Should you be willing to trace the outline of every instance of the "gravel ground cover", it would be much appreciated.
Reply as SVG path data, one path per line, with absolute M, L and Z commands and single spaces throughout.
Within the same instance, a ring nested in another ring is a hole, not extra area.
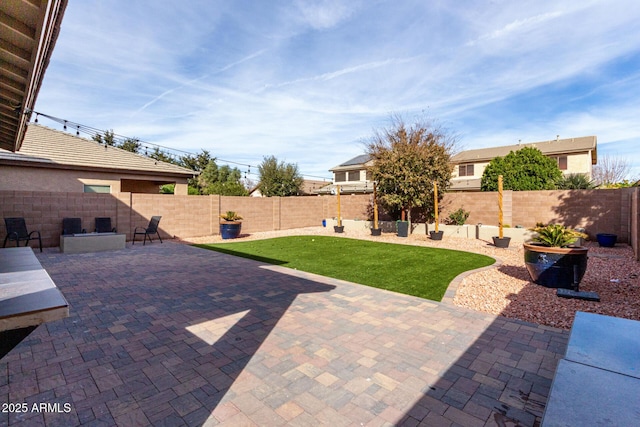
M 501 261 L 499 266 L 466 276 L 459 285 L 453 303 L 457 306 L 563 329 L 570 329 L 576 311 L 582 311 L 640 320 L 640 262 L 633 260 L 633 251 L 629 245 L 620 244 L 613 248 L 602 248 L 593 242 L 586 242 L 589 249 L 588 269 L 580 285 L 580 290 L 598 292 L 601 302 L 594 302 L 556 297 L 556 290 L 539 286 L 531 282 L 525 266 L 522 244 L 513 242 L 509 249 L 497 249 L 488 241 L 443 236 L 443 241 L 433 241 L 424 235 L 413 234 L 406 238 L 399 238 L 395 234 L 385 233 L 378 237 L 372 237 L 368 230 L 346 231 L 342 234 L 334 233 L 331 227 L 311 227 L 306 228 L 247 234 L 241 235 L 240 240 L 262 239 L 286 235 L 328 235 L 396 243 L 446 248 L 474 252 L 491 256 Z M 186 243 L 211 243 L 224 242 L 219 236 L 208 236 L 182 240 Z

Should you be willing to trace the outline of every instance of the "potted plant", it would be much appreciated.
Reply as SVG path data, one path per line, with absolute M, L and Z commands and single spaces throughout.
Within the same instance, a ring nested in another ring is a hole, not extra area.
M 595 235 L 597 236 L 596 237 L 600 247 L 614 247 L 617 241 L 617 236 L 616 234 L 606 233 L 599 233 Z
M 438 204 L 438 193 L 437 184 L 434 180 L 433 186 L 434 192 L 434 215 L 435 231 L 431 231 L 429 232 L 431 240 L 442 240 L 443 235 L 443 231 L 439 231 L 439 227 Z
M 499 174 L 498 179 L 498 197 L 499 219 L 498 221 L 499 225 L 499 236 L 493 236 L 492 239 L 495 247 L 500 248 L 508 248 L 510 241 L 511 237 L 505 237 L 503 233 L 503 176 Z
M 341 212 L 340 195 L 340 185 L 336 186 L 337 198 L 337 225 L 334 226 L 334 232 L 337 233 L 343 233 L 344 231 L 344 227 L 342 224 Z
M 579 238 L 586 238 L 585 234 L 558 224 L 545 225 L 539 224 L 531 230 L 537 233 L 531 242 L 524 243 L 524 255 L 526 267 L 533 282 L 546 287 L 572 289 L 576 290 L 587 268 L 587 256 L 588 248 L 574 245 Z
M 242 218 L 239 214 L 233 211 L 228 211 L 220 215 L 220 217 L 223 221 L 220 224 L 220 233 L 223 239 L 230 239 L 237 238 L 239 235 L 241 230 L 242 222 L 240 221 Z
M 373 228 L 371 228 L 371 235 L 374 236 L 380 236 L 381 234 L 381 230 L 379 227 L 378 216 L 377 193 L 376 184 L 374 181 L 373 186 Z

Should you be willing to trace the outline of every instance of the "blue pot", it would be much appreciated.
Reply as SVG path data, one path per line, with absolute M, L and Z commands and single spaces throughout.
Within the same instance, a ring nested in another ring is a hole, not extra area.
M 614 247 L 617 241 L 617 235 L 613 234 L 605 233 L 600 233 L 596 235 L 599 246 L 604 247 Z
M 584 275 L 587 267 L 588 249 L 584 247 L 569 247 L 565 248 L 547 247 L 538 244 L 528 243 L 524 243 L 524 252 L 525 264 L 533 282 L 539 285 L 552 288 L 561 288 L 577 290 L 578 286 Z
M 238 222 L 226 222 L 224 223 L 220 223 L 220 232 L 222 239 L 230 239 L 237 238 L 240 234 L 242 223 Z

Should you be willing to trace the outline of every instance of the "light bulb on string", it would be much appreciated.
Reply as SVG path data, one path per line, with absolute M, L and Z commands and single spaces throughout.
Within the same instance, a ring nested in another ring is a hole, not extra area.
M 79 130 L 80 128 L 79 124 L 77 127 L 76 135 L 79 136 L 80 134 Z
M 64 120 L 64 124 L 63 128 L 66 132 L 67 128 L 67 122 L 68 121 Z
M 38 118 L 39 114 L 36 114 L 35 123 L 38 123 Z

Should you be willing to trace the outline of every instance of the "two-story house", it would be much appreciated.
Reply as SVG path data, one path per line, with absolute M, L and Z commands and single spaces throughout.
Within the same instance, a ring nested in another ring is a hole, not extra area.
M 539 142 L 517 144 L 513 145 L 463 151 L 453 156 L 451 160 L 454 167 L 452 177 L 450 191 L 480 191 L 481 178 L 485 168 L 494 157 L 504 157 L 512 151 L 516 151 L 524 147 L 533 147 L 539 149 L 543 154 L 556 160 L 559 168 L 565 175 L 572 174 L 584 174 L 590 179 L 592 175 L 592 166 L 597 163 L 597 136 L 591 136 L 561 139 Z
M 462 151 L 451 158 L 453 169 L 450 191 L 480 191 L 481 178 L 485 168 L 493 158 L 506 156 L 512 151 L 516 151 L 524 147 L 534 147 L 539 149 L 543 154 L 556 160 L 559 168 L 565 175 L 579 173 L 591 178 L 592 174 L 592 166 L 597 163 L 597 136 L 591 136 L 537 142 Z M 373 184 L 367 169 L 372 163 L 368 155 L 364 154 L 355 157 L 329 170 L 333 173 L 333 185 L 341 185 L 341 191 L 345 193 L 367 193 L 373 191 Z M 326 187 L 317 193 L 329 193 L 331 189 Z
M 369 156 L 366 153 L 355 157 L 341 164 L 330 169 L 333 174 L 333 184 L 317 190 L 315 194 L 325 194 L 335 191 L 335 186 L 339 185 L 342 193 L 369 193 L 373 192 L 373 184 L 371 180 L 370 173 L 366 170 L 372 163 Z

